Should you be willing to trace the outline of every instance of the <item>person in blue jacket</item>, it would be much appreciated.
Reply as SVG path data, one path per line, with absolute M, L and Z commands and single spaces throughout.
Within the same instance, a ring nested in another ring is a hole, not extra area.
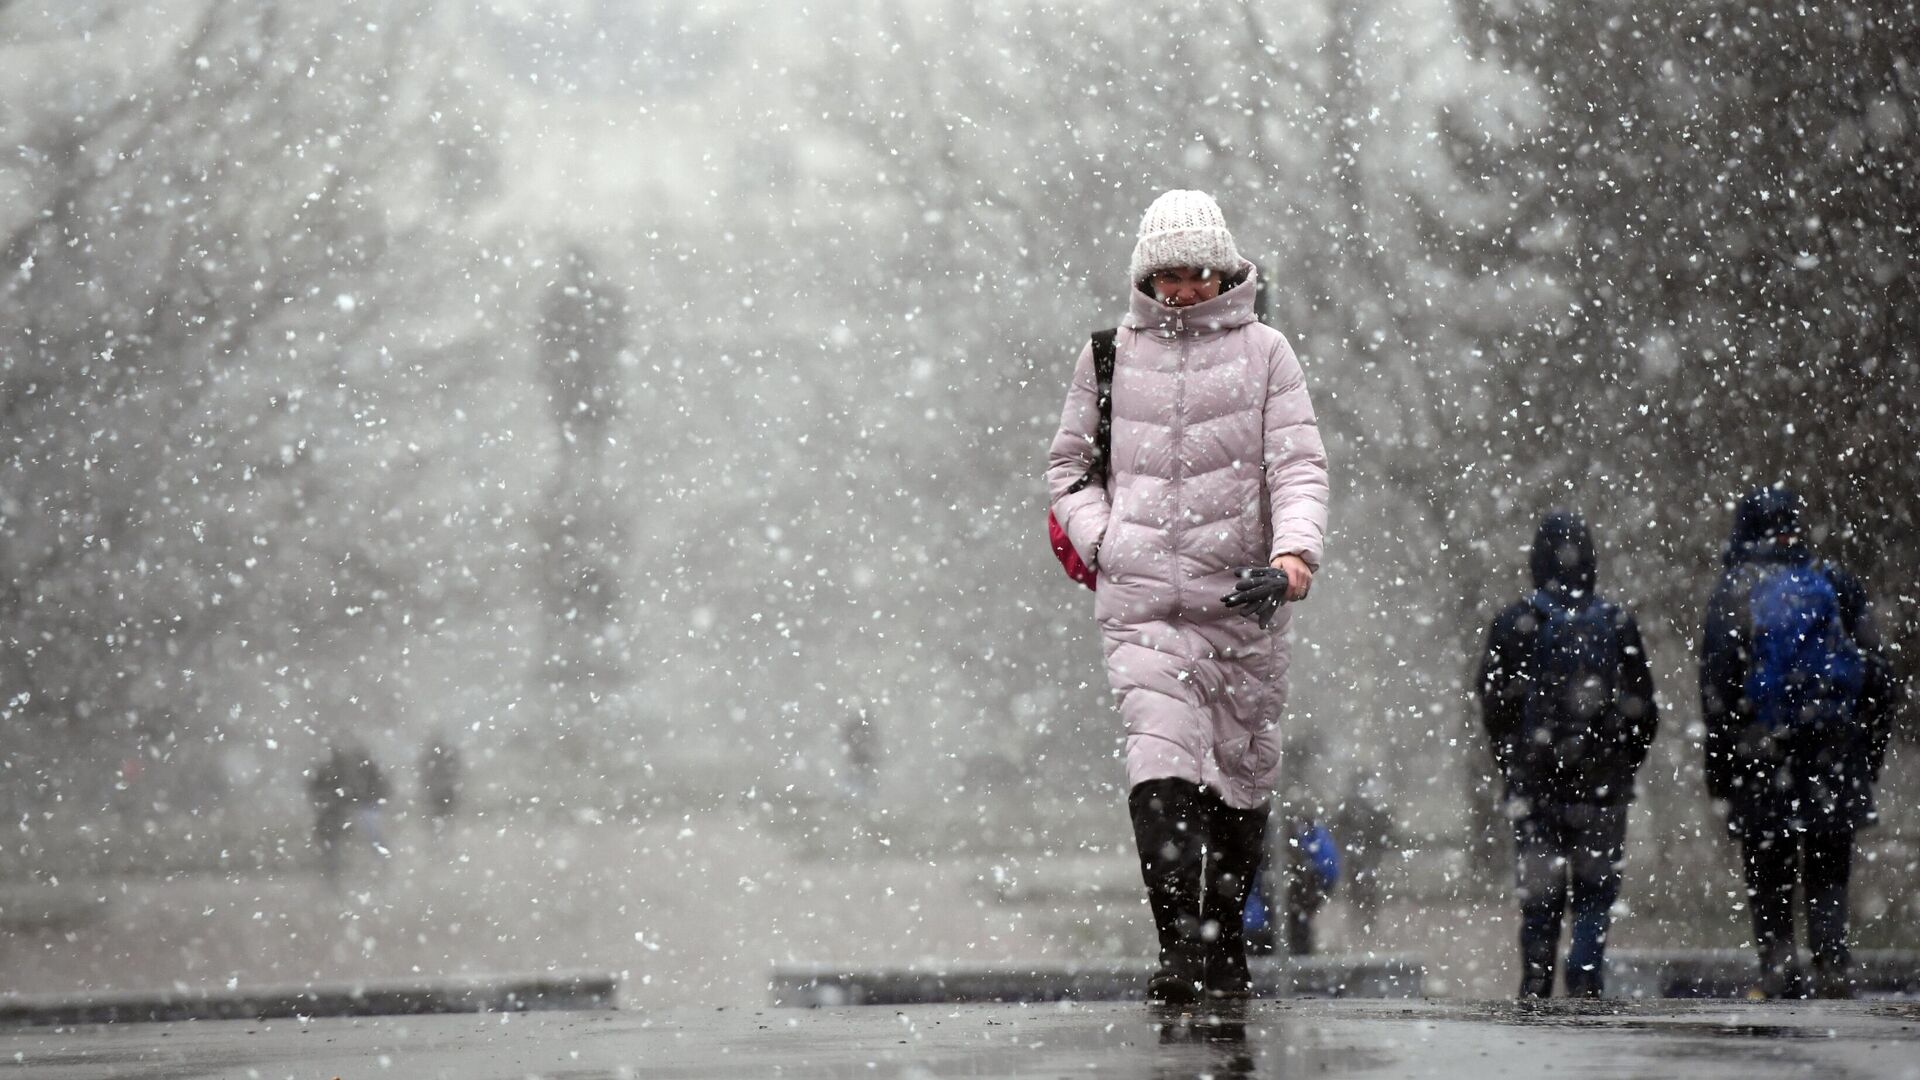
M 1775 485 L 1754 490 L 1740 502 L 1723 556 L 1723 572 L 1708 604 L 1700 647 L 1700 685 L 1704 725 L 1705 775 L 1709 795 L 1725 808 L 1729 831 L 1740 843 L 1760 973 L 1754 997 L 1849 996 L 1848 893 L 1855 831 L 1877 819 L 1874 792 L 1889 741 L 1897 691 L 1863 585 L 1842 567 L 1814 558 L 1801 529 L 1802 501 L 1789 487 Z M 1815 977 L 1809 982 L 1797 968 L 1792 908 L 1797 885 L 1803 890 Z
M 1515 827 L 1516 885 L 1521 905 L 1521 998 L 1546 998 L 1552 993 L 1562 919 L 1570 906 L 1573 918 L 1565 981 L 1569 997 L 1599 997 L 1604 990 L 1604 948 L 1620 887 L 1628 808 L 1637 774 L 1656 731 L 1658 717 L 1650 664 L 1633 614 L 1596 593 L 1596 556 L 1590 532 L 1578 514 L 1556 510 L 1543 516 L 1530 557 L 1534 592 L 1500 612 L 1491 626 L 1477 685 L 1486 730 L 1506 783 L 1505 808 Z

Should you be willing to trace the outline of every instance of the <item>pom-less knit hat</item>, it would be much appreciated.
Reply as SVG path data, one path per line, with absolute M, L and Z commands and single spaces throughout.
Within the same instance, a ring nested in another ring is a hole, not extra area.
M 1131 259 L 1131 278 L 1136 284 L 1157 271 L 1182 267 L 1207 268 L 1229 273 L 1239 269 L 1242 262 L 1218 204 L 1206 192 L 1176 189 L 1163 193 L 1149 206 L 1142 220 L 1138 240 Z

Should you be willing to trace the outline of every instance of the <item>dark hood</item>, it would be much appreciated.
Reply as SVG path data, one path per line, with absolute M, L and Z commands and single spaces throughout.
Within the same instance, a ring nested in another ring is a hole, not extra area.
M 1728 540 L 1723 550 L 1723 563 L 1729 567 L 1751 560 L 1803 560 L 1807 551 L 1799 539 L 1802 501 L 1796 492 L 1781 483 L 1752 490 L 1739 504 Z M 1791 538 L 1791 542 L 1783 542 L 1782 537 Z
M 1553 511 L 1544 516 L 1537 532 L 1531 556 L 1531 569 L 1535 587 L 1562 599 L 1577 593 L 1584 596 L 1593 594 L 1596 580 L 1596 557 L 1589 529 L 1580 516 L 1568 511 Z

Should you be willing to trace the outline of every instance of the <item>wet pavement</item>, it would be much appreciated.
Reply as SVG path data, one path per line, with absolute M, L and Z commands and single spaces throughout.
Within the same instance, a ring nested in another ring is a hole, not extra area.
M 1208 1077 L 1527 1077 L 1844 1078 L 1920 1078 L 1920 1006 L 1898 1002 L 1800 1003 L 1549 1003 L 1541 1006 L 1433 1001 L 1268 1001 L 1186 1015 L 1137 1004 L 916 1006 L 904 1008 L 697 1010 L 141 1024 L 104 1027 L 0 1029 L 0 1074 L 62 1080 L 139 1076 L 172 1080 L 393 1077 L 474 1080 L 779 1077 L 784 1078 L 1105 1077 L 1168 1080 Z

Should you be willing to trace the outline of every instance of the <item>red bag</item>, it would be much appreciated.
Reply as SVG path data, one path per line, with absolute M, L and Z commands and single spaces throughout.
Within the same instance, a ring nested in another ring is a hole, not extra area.
M 1097 590 L 1097 575 L 1095 571 L 1087 567 L 1071 544 L 1063 527 L 1049 509 L 1048 516 L 1048 528 L 1052 550 L 1070 578 L 1090 589 Z
M 1108 475 L 1107 464 L 1111 442 L 1112 386 L 1115 364 L 1117 330 L 1104 330 L 1093 333 L 1091 341 L 1096 378 L 1099 417 L 1089 471 L 1069 488 L 1069 495 L 1089 485 L 1097 475 L 1104 482 Z M 1053 553 L 1069 577 L 1089 589 L 1097 589 L 1097 571 L 1087 566 L 1073 547 L 1062 525 L 1049 508 L 1048 531 Z

